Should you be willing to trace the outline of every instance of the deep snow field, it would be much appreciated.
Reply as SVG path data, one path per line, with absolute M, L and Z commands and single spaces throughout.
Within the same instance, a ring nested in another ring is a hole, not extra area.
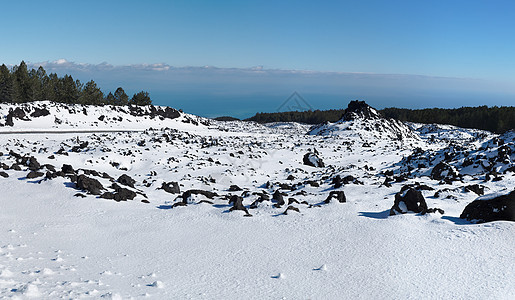
M 484 193 L 486 199 L 509 193 L 515 189 L 515 132 L 509 132 L 501 136 L 483 131 L 440 125 L 408 124 L 384 119 L 369 107 L 357 107 L 338 122 L 314 127 L 292 123 L 262 125 L 244 122 L 218 122 L 174 111 L 152 113 L 150 109 L 137 112 L 123 108 L 76 106 L 50 103 L 45 101 L 20 106 L 0 104 L 0 125 L 5 125 L 10 108 L 23 108 L 26 115 L 14 116 L 14 126 L 0 126 L 0 168 L 8 177 L 0 176 L 0 298 L 71 299 L 75 298 L 226 299 L 515 299 L 515 222 L 505 221 L 480 223 L 459 218 L 465 207 Z M 408 184 L 421 192 L 429 208 L 440 208 L 445 212 L 390 214 L 396 194 Z M 100 191 L 79 189 L 79 178 L 94 178 L 101 186 Z M 177 182 L 180 193 L 165 189 L 163 183 Z M 107 197 L 123 193 L 133 200 L 115 201 Z M 344 191 L 346 202 L 330 197 L 336 191 Z M 448 168 L 436 174 L 434 169 L 443 161 Z M 304 164 L 306 154 L 310 154 L 309 163 L 324 163 L 316 167 Z M 61 173 L 62 165 L 70 165 L 73 170 Z M 37 107 L 49 111 L 41 113 L 31 116 Z M 128 183 L 119 177 L 125 174 L 131 178 Z M 467 188 L 476 184 L 483 192 Z

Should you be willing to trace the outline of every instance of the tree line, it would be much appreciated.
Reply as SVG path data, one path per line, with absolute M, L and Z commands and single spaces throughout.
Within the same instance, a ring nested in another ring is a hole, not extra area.
M 35 101 L 46 100 L 63 103 L 76 104 L 99 105 L 151 105 L 152 103 L 148 92 L 144 91 L 134 94 L 131 99 L 125 92 L 122 87 L 118 87 L 114 93 L 109 92 L 106 96 L 92 79 L 85 84 L 78 80 L 74 80 L 71 75 L 65 75 L 59 78 L 56 73 L 47 74 L 44 68 L 41 66 L 37 69 L 29 69 L 23 60 L 19 66 L 15 66 L 10 69 L 4 64 L 0 67 L 0 103 L 23 103 Z
M 472 128 L 485 130 L 497 133 L 503 133 L 511 129 L 515 129 L 515 107 L 511 106 L 507 107 L 495 107 L 480 106 L 478 107 L 465 107 L 453 109 L 429 108 L 431 109 L 413 109 L 387 108 L 378 111 L 385 117 L 409 122 L 430 124 L 432 123 L 453 125 L 464 128 Z M 296 122 L 308 124 L 319 124 L 327 121 L 334 122 L 340 120 L 345 112 L 345 109 L 337 110 L 325 110 L 280 112 L 270 113 L 259 113 L 246 120 L 260 123 L 281 122 Z
M 502 133 L 515 128 L 515 107 L 511 106 L 507 107 L 496 107 L 481 106 L 477 107 L 464 107 L 453 109 L 430 108 L 413 110 L 409 109 L 391 108 L 386 108 L 380 111 L 385 117 L 397 119 L 402 121 L 406 121 L 418 123 L 428 123 L 447 124 L 465 128 L 473 128 L 485 130 L 496 133 Z
M 297 111 L 282 112 L 266 113 L 258 113 L 251 118 L 245 119 L 248 121 L 254 121 L 260 123 L 283 122 L 295 122 L 309 124 L 318 124 L 323 123 L 327 121 L 331 122 L 335 122 L 339 120 L 343 115 L 345 113 L 345 109 L 321 110 Z

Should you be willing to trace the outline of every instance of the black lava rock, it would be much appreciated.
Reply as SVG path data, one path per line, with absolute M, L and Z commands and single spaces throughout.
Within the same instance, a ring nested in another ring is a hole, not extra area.
M 303 160 L 304 165 L 306 165 L 314 167 L 325 167 L 325 165 L 322 160 L 318 155 L 317 153 L 313 152 L 309 152 L 304 155 Z
M 104 188 L 101 183 L 97 180 L 86 176 L 86 175 L 82 174 L 77 177 L 76 184 L 77 188 L 88 192 L 95 195 L 99 195 L 101 194 L 101 190 L 105 189 Z
M 480 223 L 504 220 L 507 221 L 515 221 L 515 190 L 506 195 L 502 195 L 488 200 L 476 200 L 467 205 L 460 216 L 460 218 Z
M 128 186 L 134 188 L 135 180 L 129 176 L 125 174 L 122 174 L 117 180 L 120 184 Z
M 440 162 L 435 166 L 431 172 L 431 176 L 430 174 L 431 179 L 438 180 L 455 180 L 458 176 L 458 174 L 453 167 L 448 164 L 444 162 Z
M 277 202 L 275 205 L 276 207 L 280 207 L 285 204 L 284 198 L 282 194 L 279 190 L 276 190 L 271 198 Z
M 344 203 L 346 202 L 346 197 L 344 191 L 331 191 L 326 200 L 325 199 L 325 203 L 330 203 L 333 198 L 335 198 L 335 199 L 339 201 L 337 202 Z
M 35 157 L 31 156 L 30 158 L 29 156 L 27 163 L 29 170 L 35 171 L 40 169 L 41 167 L 41 166 Z
M 407 190 L 399 192 L 395 196 L 395 201 L 393 206 L 390 211 L 390 215 L 403 214 L 410 212 L 425 214 L 428 208 L 424 198 L 421 192 L 413 188 L 408 188 Z
M 480 196 L 483 195 L 484 195 L 484 186 L 482 186 L 478 184 L 472 184 L 474 185 L 469 185 L 464 187 L 465 191 L 468 191 L 473 192 Z
M 283 214 L 286 215 L 288 215 L 288 211 L 294 211 L 298 213 L 300 213 L 300 209 L 296 207 L 289 205 L 291 206 L 288 206 L 286 210 L 285 210 Z
M 27 179 L 31 179 L 41 177 L 45 174 L 44 173 L 35 171 L 30 171 L 32 172 L 29 172 L 26 176 Z
M 67 164 L 63 164 L 62 168 L 61 169 L 62 173 L 67 174 L 75 174 L 75 171 L 72 166 Z
M 109 192 L 103 193 L 100 197 L 100 198 L 116 200 L 117 202 L 122 201 L 132 200 L 136 197 L 137 193 L 126 188 L 121 187 L 117 184 L 113 184 L 111 187 L 116 191 L 114 192 Z
M 161 188 L 162 189 L 167 192 L 170 193 L 175 194 L 179 194 L 180 192 L 180 188 L 178 183 L 176 182 L 167 182 L 169 183 L 163 182 Z
M 353 120 L 357 117 L 359 117 L 369 119 L 379 118 L 380 116 L 376 111 L 372 109 L 369 105 L 365 103 L 365 101 L 354 100 L 349 103 L 347 108 L 342 118 L 345 121 L 349 121 Z
M 31 116 L 35 118 L 45 116 L 50 115 L 50 113 L 48 109 L 44 108 L 41 109 L 41 108 L 36 107 L 34 111 L 31 115 Z
M 242 190 L 239 186 L 235 185 L 231 185 L 229 188 L 229 191 L 240 191 Z

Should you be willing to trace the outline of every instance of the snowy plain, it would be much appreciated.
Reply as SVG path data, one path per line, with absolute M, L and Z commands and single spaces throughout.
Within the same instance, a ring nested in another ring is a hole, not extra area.
M 185 114 L 173 119 L 137 116 L 105 107 L 68 107 L 47 102 L 39 102 L 50 110 L 51 115 L 15 121 L 15 127 L 0 127 L 0 163 L 13 164 L 9 151 L 34 156 L 41 165 L 51 164 L 59 170 L 63 164 L 69 164 L 82 175 L 82 169 L 108 173 L 114 180 L 125 173 L 135 179 L 134 190 L 139 192 L 134 200 L 118 202 L 81 192 L 68 177 L 26 179 L 29 170 L 5 170 L 9 177 L 0 177 L 0 298 L 80 299 L 85 298 L 138 299 L 511 299 L 515 298 L 515 223 L 506 221 L 475 224 L 459 218 L 465 206 L 479 196 L 461 189 L 468 184 L 482 184 L 487 194 L 511 192 L 515 187 L 515 175 L 509 171 L 500 181 L 484 181 L 484 173 L 468 171 L 462 182 L 442 183 L 430 178 L 424 168 L 413 172 L 416 176 L 384 186 L 384 171 L 402 172 L 401 162 L 417 148 L 437 153 L 457 144 L 472 151 L 483 151 L 481 147 L 499 136 L 493 134 L 446 126 L 425 127 L 420 124 L 382 126 L 383 131 L 374 130 L 385 120 L 356 119 L 314 129 L 302 124 L 259 124 L 239 122 L 216 122 Z M 406 184 L 416 182 L 435 188 L 422 192 L 429 206 L 442 208 L 446 213 L 389 215 L 395 194 Z M 179 195 L 160 190 L 162 182 L 178 181 L 181 192 L 193 189 L 213 191 L 219 195 L 212 200 L 196 194 L 189 199 L 187 206 L 174 206 Z M 271 194 L 280 189 L 300 211 L 283 214 L 288 204 L 278 208 L 272 201 L 263 201 L 250 208 L 263 190 Z M 334 188 L 330 180 L 337 174 L 358 179 L 337 189 L 345 192 L 347 202 L 323 202 Z M 319 152 L 327 166 L 320 168 L 303 165 L 302 156 L 314 148 Z M 241 195 L 252 217 L 245 217 L 244 211 L 231 211 L 226 195 Z M 65 130 L 101 130 L 131 130 L 131 132 L 56 133 Z M 72 152 L 72 147 L 87 141 L 88 146 Z M 7 115 L 9 106 L 1 104 L 1 116 Z M 106 188 L 111 182 L 106 178 L 97 178 Z M 295 190 L 283 189 L 280 184 L 295 185 Z M 229 191 L 231 185 L 237 185 L 242 191 Z M 403 140 L 394 137 L 410 130 Z M 31 130 L 57 132 L 31 134 Z M 436 190 L 447 196 L 434 197 Z M 27 131 L 21 135 L 9 131 Z

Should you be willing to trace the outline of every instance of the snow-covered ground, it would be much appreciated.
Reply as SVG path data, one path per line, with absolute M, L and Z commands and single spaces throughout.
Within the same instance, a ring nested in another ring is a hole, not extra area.
M 0 126 L 0 162 L 8 178 L 0 177 L 0 298 L 102 298 L 125 299 L 145 297 L 156 299 L 508 299 L 515 299 L 515 223 L 506 221 L 475 224 L 459 218 L 466 205 L 480 196 L 464 188 L 474 184 L 482 186 L 487 194 L 506 194 L 515 189 L 515 173 L 509 169 L 515 159 L 515 151 L 501 157 L 505 148 L 513 149 L 514 133 L 498 136 L 490 133 L 439 125 L 403 124 L 383 119 L 371 113 L 314 128 L 301 124 L 279 123 L 264 125 L 240 122 L 216 122 L 181 113 L 170 118 L 109 108 L 70 106 L 41 102 L 26 107 L 26 120 L 14 119 L 14 126 Z M 442 208 L 445 213 L 389 215 L 396 195 L 404 185 L 417 183 L 433 188 L 422 191 L 428 206 Z M 77 176 L 84 175 L 97 180 L 103 187 L 102 192 L 115 193 L 114 183 L 136 193 L 133 200 L 117 202 L 77 189 Z M 436 180 L 430 173 L 442 161 L 464 176 L 456 180 Z M 316 151 L 326 166 L 317 168 L 303 164 L 303 156 Z M 41 167 L 33 168 L 28 161 L 17 170 L 12 168 L 17 156 L 33 156 Z M 325 201 L 332 191 L 345 191 L 346 202 Z M 242 204 L 247 211 L 232 210 L 231 195 L 242 196 Z M 178 182 L 181 193 L 173 194 L 161 189 L 168 182 Z M 29 117 L 37 105 L 47 107 L 50 116 Z M 194 193 L 188 197 L 180 197 L 187 190 L 199 190 L 217 193 L 213 198 Z M 125 174 L 136 180 L 132 188 L 115 181 Z M 0 108 L 2 125 L 11 106 L 3 104 Z M 333 181 L 336 175 L 349 179 L 336 189 Z M 500 180 L 485 180 L 491 170 L 498 170 Z M 74 173 L 58 174 L 64 164 L 73 166 Z M 11 132 L 32 130 L 56 133 L 17 134 Z M 27 178 L 30 168 L 39 170 L 43 175 Z M 286 202 L 281 205 L 272 195 L 279 191 Z M 115 130 L 121 132 L 79 132 Z M 57 133 L 72 129 L 77 133 Z

